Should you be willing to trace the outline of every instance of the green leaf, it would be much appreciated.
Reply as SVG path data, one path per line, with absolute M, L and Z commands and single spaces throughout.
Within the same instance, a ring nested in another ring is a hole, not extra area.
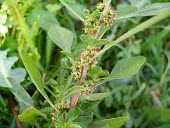
M 1 95 L 0 93 L 0 101 L 2 104 L 3 105 L 6 107 L 6 104 L 2 96 Z
M 52 25 L 57 24 L 58 24 L 58 22 L 54 14 L 51 13 L 42 9 L 43 8 L 36 8 L 34 9 L 33 9 L 31 13 L 28 15 L 27 20 L 30 25 L 33 26 L 33 25 L 36 21 L 38 18 L 38 23 L 39 27 L 43 28 L 44 30 L 48 30 Z
M 109 127 L 107 123 L 105 122 L 97 122 L 96 124 L 92 125 L 91 125 L 87 128 L 111 128 L 113 127 Z M 115 128 L 114 126 L 113 128 Z
M 141 66 L 142 66 L 146 59 L 146 58 L 142 56 L 139 56 L 135 57 L 125 58 L 119 61 L 116 64 L 113 69 L 110 75 L 102 78 L 100 79 L 104 79 L 102 81 L 98 82 L 97 86 L 108 81 L 115 79 L 119 79 L 129 77 L 136 74 L 139 70 Z
M 87 128 L 85 125 L 79 122 L 74 122 L 71 124 L 76 124 L 77 125 L 82 127 L 80 128 Z M 72 128 L 72 127 L 71 126 L 71 128 Z
M 49 35 L 53 42 L 58 46 L 64 51 L 69 53 L 71 52 L 71 48 L 73 41 L 73 33 L 71 31 L 64 28 L 58 25 L 52 25 L 48 32 Z
M 109 75 L 109 72 L 107 70 L 103 70 L 101 67 L 97 66 L 95 68 L 90 70 L 90 74 L 95 77 L 98 77 L 105 76 Z
M 67 52 L 63 51 L 60 52 L 64 54 L 71 60 L 69 61 L 74 62 L 75 60 L 73 55 Z
M 35 65 L 33 61 L 30 57 L 25 51 L 21 50 L 19 50 L 19 52 L 25 67 L 27 70 L 30 77 L 32 81 L 35 85 L 38 90 L 44 97 L 51 106 L 56 110 L 55 106 L 53 104 L 50 100 L 44 89 L 43 85 L 44 87 L 44 85 L 42 81 L 42 77 L 39 71 Z
M 59 86 L 56 80 L 52 79 L 49 80 L 44 84 L 49 85 L 56 87 L 60 87 Z
M 35 108 L 32 107 L 27 109 L 26 110 L 23 114 L 18 116 L 18 117 L 21 122 L 35 122 L 36 118 L 40 116 L 45 118 L 46 119 L 47 119 L 46 115 L 40 111 Z
M 78 118 L 77 122 L 79 122 L 83 124 L 84 126 L 88 126 L 92 120 L 92 117 L 86 116 L 82 116 Z
M 81 8 L 79 8 L 81 7 L 73 3 L 67 1 L 67 2 L 64 0 L 59 0 L 66 8 L 67 6 L 67 10 L 68 9 L 82 21 L 84 21 L 85 17 L 83 11 L 83 9 Z
M 140 68 L 143 64 L 145 62 L 146 58 L 142 56 L 136 56 L 138 57 L 125 58 L 119 61 L 116 64 L 113 69 L 110 75 L 114 77 L 115 75 L 116 77 L 117 78 L 124 78 L 129 77 L 137 73 Z
M 69 124 L 65 127 L 68 128 L 82 128 L 80 125 L 76 124 Z
M 131 10 L 133 11 L 126 11 L 130 13 L 127 14 L 127 12 L 125 15 L 121 15 L 119 11 L 118 15 L 119 14 L 117 17 L 117 20 L 120 20 L 132 17 L 147 16 L 159 15 L 160 14 L 169 9 L 170 9 L 170 2 L 166 2 L 168 3 L 155 3 L 147 6 L 141 9 L 136 11 L 133 9 Z M 124 9 L 125 11 L 128 9 Z
M 93 38 L 87 35 L 81 35 L 81 38 L 84 43 L 88 44 L 88 46 L 92 47 L 96 46 L 97 47 L 103 46 L 102 45 L 111 43 L 111 41 L 106 39 L 99 39 Z
M 65 92 L 65 97 L 62 99 L 66 100 L 71 97 L 78 93 L 79 93 L 84 90 L 86 89 L 86 87 L 78 86 L 74 86 L 70 88 Z
M 80 110 L 78 108 L 74 108 L 70 110 L 66 116 L 66 122 L 69 123 L 76 119 L 80 114 Z
M 119 128 L 127 122 L 128 122 L 129 118 L 127 117 L 121 117 L 117 118 L 105 119 L 98 122 L 106 122 L 108 124 L 109 128 Z
M 166 108 L 161 108 L 161 121 L 164 122 L 169 121 L 170 119 L 170 109 Z
M 33 105 L 34 103 L 31 97 L 30 96 L 25 90 L 17 81 L 10 77 L 8 77 L 8 79 L 12 85 L 12 88 L 10 90 L 15 96 L 17 100 L 19 103 L 20 109 L 20 113 L 23 113 L 27 108 L 35 106 Z
M 100 100 L 110 95 L 112 93 L 106 92 L 104 93 L 98 93 L 90 94 L 86 97 L 85 98 L 90 101 L 95 101 Z
M 118 10 L 116 10 L 117 17 L 125 16 L 126 15 L 137 11 L 137 7 L 133 6 L 130 6 L 126 7 L 118 8 Z
M 18 59 L 19 58 L 15 56 L 11 57 L 7 57 L 7 54 L 9 50 L 10 49 L 6 49 L 8 50 L 0 51 L 0 86 L 3 87 L 11 88 L 13 87 L 9 81 L 8 81 L 7 77 L 11 77 L 18 81 L 18 82 L 22 82 L 25 78 L 26 74 L 26 71 L 22 68 L 17 68 L 11 69 L 14 64 Z

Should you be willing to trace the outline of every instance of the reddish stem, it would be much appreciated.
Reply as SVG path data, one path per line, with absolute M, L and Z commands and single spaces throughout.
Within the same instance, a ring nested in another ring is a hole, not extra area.
M 70 108 L 68 109 L 71 109 L 75 107 L 77 103 L 80 96 L 80 94 L 77 94 L 73 96 L 70 104 Z M 82 75 L 78 84 L 80 86 L 83 84 L 82 79 L 86 78 L 88 67 L 89 66 L 85 67 L 84 68 L 82 72 Z
M 18 128 L 23 128 L 22 125 L 22 124 L 18 118 L 18 112 L 15 108 L 15 103 L 14 99 L 12 95 L 10 95 L 8 99 L 9 99 L 10 106 L 13 114 L 15 118 L 16 123 Z

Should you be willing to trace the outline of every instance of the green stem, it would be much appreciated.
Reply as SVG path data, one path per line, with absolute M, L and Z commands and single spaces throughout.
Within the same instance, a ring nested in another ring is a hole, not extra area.
M 124 40 L 137 33 L 145 29 L 158 22 L 170 16 L 170 10 L 168 10 L 163 13 L 148 20 L 142 23 L 133 29 L 129 31 L 120 37 L 116 40 L 111 43 L 104 48 L 95 55 L 95 58 L 99 56 L 107 50 L 118 43 Z

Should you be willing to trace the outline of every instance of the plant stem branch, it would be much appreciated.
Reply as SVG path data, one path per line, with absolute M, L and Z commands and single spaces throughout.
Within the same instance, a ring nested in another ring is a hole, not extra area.
M 15 108 L 15 103 L 14 99 L 12 95 L 11 95 L 8 97 L 11 109 L 13 114 L 15 118 L 16 123 L 18 128 L 23 128 L 22 125 L 22 124 L 18 118 L 18 113 Z
M 70 108 L 68 109 L 71 109 L 75 107 L 77 103 L 80 96 L 80 94 L 77 94 L 73 96 L 70 104 Z M 82 75 L 79 81 L 78 86 L 81 86 L 83 84 L 82 79 L 85 79 L 87 74 L 88 67 L 87 66 L 85 67 L 84 68 L 82 72 Z
M 110 7 L 109 8 L 111 1 L 112 0 L 107 0 L 105 3 L 105 0 L 103 0 L 103 2 L 105 5 L 104 10 L 103 8 L 102 14 L 106 12 Z M 103 27 L 101 25 L 100 28 L 99 27 L 98 32 L 93 36 L 96 38 L 97 38 L 99 33 L 100 33 L 100 29 Z M 103 15 L 101 15 L 100 20 L 102 16 Z M 101 37 L 100 36 L 100 38 L 101 38 Z
M 70 108 L 68 109 L 71 109 L 75 107 L 77 103 L 80 96 L 80 94 L 77 94 L 73 96 L 70 104 Z M 88 69 L 88 66 L 87 66 L 85 67 L 84 67 L 82 72 L 81 77 L 79 81 L 78 86 L 81 86 L 83 84 L 82 80 L 86 78 L 87 73 Z M 103 2 L 105 5 L 104 9 L 102 13 L 105 13 L 109 8 L 111 1 L 112 0 L 103 0 Z M 95 35 L 94 37 L 97 38 L 99 33 L 100 29 L 99 30 Z

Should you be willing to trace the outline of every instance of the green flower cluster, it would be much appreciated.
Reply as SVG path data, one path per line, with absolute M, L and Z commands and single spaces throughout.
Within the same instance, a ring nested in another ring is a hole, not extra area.
M 56 105 L 55 103 L 55 108 L 59 111 L 61 111 L 63 109 L 69 109 L 69 103 L 68 105 L 66 101 L 63 103 L 61 99 L 63 98 L 58 98 L 57 101 Z
M 86 15 L 86 20 L 84 22 L 85 27 L 84 28 L 85 33 L 89 34 L 93 36 L 97 33 L 101 26 L 111 27 L 114 22 L 115 22 L 116 18 L 116 14 L 114 10 L 109 10 L 103 13 L 102 11 L 104 10 L 105 5 L 103 3 L 99 3 L 96 7 L 96 10 L 92 13 L 90 15 L 90 11 L 89 14 Z
M 87 71 L 90 67 L 93 68 L 96 66 L 97 62 L 97 61 L 94 57 L 97 52 L 98 50 L 99 52 L 99 48 L 93 47 L 95 48 L 87 48 L 84 52 L 80 54 L 80 58 L 78 58 L 78 59 L 75 63 L 75 64 L 71 66 L 72 72 L 71 74 L 73 75 L 75 80 L 76 80 L 80 79 L 84 69 L 86 68 Z
M 87 82 L 82 85 L 82 86 L 87 87 L 87 89 L 81 92 L 81 96 L 87 96 L 96 89 L 95 84 L 95 83 L 94 79 L 92 79 L 88 78 Z
M 100 11 L 102 11 L 103 10 L 105 6 L 104 3 L 100 2 L 96 5 L 96 9 Z
M 99 19 L 100 24 L 107 27 L 111 27 L 116 20 L 116 14 L 114 10 L 110 10 L 106 11 L 106 12 L 102 14 L 100 21 Z

